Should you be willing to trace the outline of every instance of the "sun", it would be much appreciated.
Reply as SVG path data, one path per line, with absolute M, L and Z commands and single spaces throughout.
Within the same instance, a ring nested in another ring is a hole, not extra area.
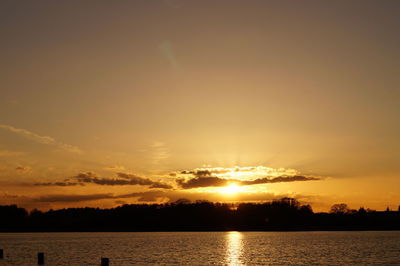
M 240 191 L 240 186 L 236 184 L 228 184 L 230 185 L 221 188 L 221 193 L 226 194 L 234 194 Z

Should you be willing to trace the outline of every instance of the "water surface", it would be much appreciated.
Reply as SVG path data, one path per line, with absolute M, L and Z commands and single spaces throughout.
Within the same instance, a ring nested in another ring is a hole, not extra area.
M 4 248 L 5 258 L 0 261 L 0 265 L 36 265 L 36 252 L 45 252 L 46 260 L 46 265 L 99 265 L 101 256 L 110 258 L 110 265 L 152 265 L 156 264 L 167 265 L 177 264 L 184 265 L 399 265 L 400 259 L 400 231 L 371 231 L 369 232 L 156 232 L 80 233 L 0 233 L 0 248 Z

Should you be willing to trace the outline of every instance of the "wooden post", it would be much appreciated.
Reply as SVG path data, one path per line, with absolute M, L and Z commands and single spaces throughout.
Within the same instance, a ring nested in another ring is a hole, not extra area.
M 3 249 L 0 249 L 0 259 L 1 259 L 5 258 L 3 256 Z
M 109 258 L 101 258 L 101 266 L 109 266 Z
M 40 252 L 39 254 L 38 252 L 38 265 L 44 265 L 45 263 L 44 257 L 44 253 Z

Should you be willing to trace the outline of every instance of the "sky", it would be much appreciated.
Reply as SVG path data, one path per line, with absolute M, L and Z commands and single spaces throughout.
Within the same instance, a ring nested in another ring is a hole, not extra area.
M 198 1 L 169 0 L 157 1 L 12 1 L 0 1 L 0 204 L 17 204 L 22 207 L 43 209 L 86 206 L 107 208 L 132 203 L 163 203 L 182 199 L 228 202 L 262 202 L 285 197 L 293 197 L 319 211 L 327 211 L 332 204 L 345 202 L 352 208 L 395 209 L 400 205 L 400 33 L 400 3 L 396 1 Z

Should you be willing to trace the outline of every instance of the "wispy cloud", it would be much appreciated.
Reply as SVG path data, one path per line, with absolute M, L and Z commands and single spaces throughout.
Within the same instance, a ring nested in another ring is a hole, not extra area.
M 35 198 L 33 200 L 37 202 L 79 202 L 95 200 L 106 199 L 114 198 L 113 194 L 111 193 L 99 193 L 101 194 L 96 194 L 78 195 L 62 194 L 46 195 Z
M 14 169 L 18 172 L 16 173 L 23 174 L 30 172 L 31 168 L 32 167 L 26 166 L 18 166 Z
M 138 198 L 138 201 L 155 201 L 158 197 L 162 196 L 164 192 L 160 191 L 149 191 L 145 192 L 138 192 L 123 194 L 116 195 L 112 193 L 85 194 L 76 194 L 72 195 L 68 194 L 53 194 L 41 196 L 32 199 L 33 201 L 40 202 L 80 202 L 97 200 L 108 199 L 117 199 L 134 198 Z
M 321 179 L 317 177 L 302 176 L 296 175 L 298 176 L 281 176 L 273 178 L 261 178 L 253 180 L 247 181 L 240 181 L 240 184 L 243 185 L 254 185 L 259 184 L 278 183 L 287 182 L 306 181 L 312 181 L 321 180 Z
M 111 200 L 134 199 L 134 202 L 174 202 L 180 199 L 187 199 L 193 201 L 200 200 L 221 201 L 220 196 L 216 194 L 212 194 L 204 192 L 192 193 L 185 191 L 181 191 L 169 190 L 165 191 L 157 190 L 148 191 L 119 194 L 107 193 L 85 194 L 51 194 L 34 197 L 13 196 L 16 198 L 23 198 L 25 202 L 50 203 L 73 203 L 91 201 L 113 199 Z M 237 202 L 258 201 L 268 201 L 285 197 L 294 197 L 298 199 L 305 199 L 309 201 L 309 196 L 298 194 L 290 194 L 286 193 L 282 194 L 276 194 L 268 192 L 262 192 L 260 193 L 248 193 L 237 195 L 236 200 Z
M 84 183 L 71 182 L 67 182 L 60 181 L 56 182 L 49 182 L 35 183 L 32 185 L 37 186 L 57 186 L 66 187 L 71 186 L 84 185 Z
M 121 171 L 125 170 L 125 167 L 120 165 L 112 165 L 104 168 L 107 170 L 116 171 Z
M 169 150 L 164 142 L 163 142 L 158 141 L 154 142 L 150 145 L 151 151 L 152 160 L 154 164 L 157 164 L 166 159 L 170 157 L 170 153 Z
M 0 157 L 8 157 L 21 156 L 27 154 L 24 152 L 11 151 L 7 150 L 0 150 Z
M 172 187 L 171 185 L 158 181 L 154 181 L 150 179 L 137 176 L 132 174 L 119 172 L 117 174 L 117 178 L 102 178 L 98 177 L 96 173 L 90 172 L 86 172 L 84 173 L 79 173 L 78 175 L 68 178 L 63 181 L 51 182 L 38 183 L 34 183 L 35 186 L 72 186 L 89 184 L 93 184 L 105 186 L 117 186 L 136 185 L 147 186 L 150 188 L 156 188 L 171 189 Z
M 0 124 L 0 129 L 8 130 L 9 131 L 15 133 L 38 143 L 54 146 L 63 150 L 74 153 L 82 153 L 81 149 L 78 148 L 78 147 L 67 144 L 60 142 L 49 136 L 43 136 L 30 131 L 25 129 L 17 128 L 14 127 L 9 125 Z

